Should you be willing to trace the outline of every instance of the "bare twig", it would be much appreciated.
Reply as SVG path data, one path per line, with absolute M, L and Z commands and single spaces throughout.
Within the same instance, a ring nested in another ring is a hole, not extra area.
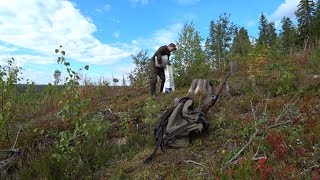
M 253 106 L 251 101 L 250 100 L 252 115 L 253 113 L 253 118 L 256 123 L 256 112 L 255 114 L 256 110 L 253 109 Z
M 228 146 L 227 145 L 230 141 L 230 139 L 228 139 L 228 141 L 222 146 L 224 147 Z
M 293 123 L 293 121 L 289 120 L 287 121 L 275 124 L 268 126 L 268 129 L 275 128 L 276 127 L 290 123 Z
M 9 151 L 8 149 L 8 152 L 13 152 L 13 155 L 6 159 L 0 161 L 0 173 L 1 175 L 1 171 L 5 170 L 5 167 L 13 161 L 16 157 L 18 153 L 19 152 L 21 151 L 17 149 L 12 149 Z M 15 153 L 16 151 L 17 153 Z
M 256 116 L 257 106 L 255 110 L 251 101 L 251 109 L 253 117 L 255 123 L 255 127 L 256 131 L 252 134 L 249 140 L 238 152 L 238 153 L 233 156 L 230 160 L 226 162 L 222 168 L 220 170 L 224 169 L 225 168 L 230 164 L 235 163 L 236 161 L 239 157 L 248 147 L 254 140 L 256 136 L 260 133 L 257 122 L 258 122 L 257 115 Z M 294 100 L 297 96 L 297 94 L 296 93 L 295 95 L 283 109 L 283 110 L 278 116 L 276 120 L 276 123 L 272 125 L 267 127 L 266 131 L 269 129 L 273 128 L 290 123 L 294 123 L 290 120 L 283 122 L 278 123 L 278 122 L 282 116 L 288 112 L 290 111 L 289 107 L 296 103 L 298 99 Z M 259 151 L 261 140 L 258 147 L 258 148 L 256 152 L 252 158 L 252 160 L 259 160 L 265 157 L 257 157 L 259 153 Z M 264 119 L 266 115 L 267 105 L 268 102 L 267 101 L 264 108 L 264 112 L 262 118 L 263 119 Z M 295 101 L 295 102 L 292 101 L 296 100 Z
M 298 99 L 296 99 L 294 103 L 292 103 L 295 98 L 297 97 L 298 93 L 295 94 L 295 95 L 287 104 L 283 109 L 283 110 L 278 116 L 276 120 L 276 124 L 278 122 L 281 117 L 282 116 L 288 112 L 289 108 L 289 106 L 295 104 L 296 103 Z
M 9 153 L 16 154 L 20 153 L 20 150 L 16 148 L 17 149 L 12 149 L 0 150 L 0 152 L 5 152 Z
M 16 135 L 16 138 L 14 144 L 11 149 L 14 149 L 16 145 L 20 131 L 21 131 L 22 125 L 19 125 L 19 129 Z
M 252 160 L 254 161 L 258 161 L 266 157 L 264 156 L 260 157 L 253 157 Z
M 21 131 L 22 125 L 19 125 L 19 129 L 16 135 L 15 141 L 11 149 L 4 150 L 0 150 L 0 152 L 6 152 L 10 154 L 10 157 L 6 159 L 0 161 L 0 170 L 4 170 L 4 166 L 5 167 L 13 161 L 13 160 L 16 156 L 16 155 L 20 153 L 20 150 L 17 148 L 15 148 L 19 135 L 20 131 Z
M 260 141 L 258 147 L 256 151 L 256 152 L 252 158 L 252 160 L 259 160 L 263 158 L 264 157 L 256 157 L 259 153 L 260 148 L 261 140 Z
M 313 166 L 303 169 L 305 170 L 299 174 L 304 174 L 318 168 L 320 168 L 320 165 L 318 164 Z
M 266 113 L 268 102 L 270 99 L 269 100 L 270 94 L 269 92 L 267 99 L 265 106 L 265 107 L 262 119 L 264 119 L 266 115 Z
M 228 166 L 228 164 L 230 164 L 237 160 L 240 155 L 245 151 L 247 147 L 251 144 L 258 133 L 259 131 L 260 130 L 256 129 L 255 133 L 251 135 L 251 136 L 248 142 L 244 145 L 240 151 L 238 151 L 238 153 L 233 156 L 227 163 L 225 163 L 224 167 L 222 169 Z
M 199 157 L 203 157 L 201 155 L 197 154 L 192 151 L 191 152 L 191 153 Z
M 203 164 L 190 160 L 184 160 L 185 163 L 193 163 L 197 165 L 203 166 Z
M 196 174 L 192 175 L 195 177 L 200 176 L 209 176 L 211 174 L 207 173 L 198 173 L 200 174 Z

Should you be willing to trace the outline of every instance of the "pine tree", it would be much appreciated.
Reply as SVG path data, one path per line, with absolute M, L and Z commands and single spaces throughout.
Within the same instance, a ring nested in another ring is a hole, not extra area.
M 201 45 L 202 39 L 198 31 L 196 31 L 195 26 L 193 22 L 189 24 L 185 24 L 182 29 L 182 31 L 179 35 L 179 38 L 177 43 L 178 49 L 174 52 L 173 63 L 174 72 L 175 80 L 175 84 L 178 86 L 184 86 L 189 85 L 193 78 L 200 78 L 204 76 L 208 72 L 209 68 L 205 61 L 205 54 L 203 50 Z
M 281 44 L 282 50 L 285 52 L 291 52 L 294 47 L 295 47 L 296 35 L 296 30 L 293 23 L 291 19 L 287 17 L 283 17 L 282 21 L 281 19 L 282 26 L 282 30 L 280 34 Z
M 277 37 L 277 35 L 274 22 L 270 22 L 268 25 L 267 32 L 267 37 L 268 45 L 272 47 L 272 46 L 276 45 Z
M 222 62 L 224 65 L 228 62 L 230 53 L 230 48 L 232 44 L 232 40 L 235 34 L 235 25 L 231 22 L 230 21 L 230 16 L 225 13 L 219 16 L 219 20 L 217 22 L 211 21 L 210 25 L 210 29 L 209 36 L 206 41 L 206 56 L 208 57 L 212 57 L 212 64 L 217 67 L 220 67 Z
M 295 13 L 298 23 L 299 43 L 301 45 L 306 45 L 306 47 L 310 48 L 314 39 L 312 30 L 313 16 L 315 12 L 315 3 L 312 1 L 314 0 L 301 0 Z
M 261 14 L 259 24 L 259 33 L 258 44 L 261 45 L 263 46 L 261 47 L 272 47 L 276 45 L 277 45 L 277 35 L 275 27 L 275 23 L 273 22 L 271 22 L 269 23 L 264 14 Z
M 315 39 L 316 48 L 317 46 L 319 49 L 320 45 L 320 1 L 318 0 L 316 4 L 316 8 L 314 14 L 314 20 L 312 24 L 312 28 L 314 33 Z
M 206 40 L 205 47 L 205 52 L 207 61 L 214 65 L 218 64 L 217 61 L 216 53 L 217 49 L 216 47 L 218 43 L 217 42 L 217 26 L 214 21 L 211 21 L 210 24 L 210 29 L 209 36 Z
M 233 42 L 231 49 L 232 55 L 234 57 L 238 56 L 242 57 L 246 57 L 248 55 L 251 48 L 251 43 L 248 34 L 247 30 L 243 27 L 241 27 L 239 31 L 237 31 L 234 39 Z
M 258 44 L 265 46 L 269 45 L 268 44 L 268 22 L 264 14 L 261 14 L 259 24 L 259 31 Z

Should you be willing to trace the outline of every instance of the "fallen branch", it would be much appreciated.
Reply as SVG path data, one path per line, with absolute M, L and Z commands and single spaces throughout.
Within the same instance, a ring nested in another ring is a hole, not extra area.
M 247 149 L 250 144 L 254 141 L 255 137 L 261 133 L 257 127 L 258 127 L 257 121 L 258 122 L 256 111 L 257 111 L 257 108 L 254 109 L 252 102 L 251 103 L 251 109 L 256 130 L 251 136 L 249 140 L 238 152 L 238 153 L 233 156 L 230 160 L 226 162 L 222 168 L 219 169 L 221 170 L 225 168 L 230 164 L 235 162 L 243 152 Z M 268 129 L 274 128 L 279 126 L 284 125 L 291 123 L 293 123 L 293 121 L 289 120 L 284 122 L 278 123 L 278 122 L 283 115 L 287 113 L 290 109 L 289 107 L 296 103 L 298 99 L 294 99 L 297 97 L 298 93 L 288 102 L 290 103 L 286 104 L 282 111 L 278 116 L 276 120 L 276 124 L 271 125 L 266 128 L 266 131 L 268 131 Z M 259 152 L 259 147 L 261 146 L 258 146 L 258 148 L 256 152 L 252 158 L 254 161 L 261 159 L 265 157 L 257 157 Z M 267 106 L 268 100 L 264 108 L 264 112 L 262 118 L 263 119 L 264 119 L 266 115 Z M 319 167 L 319 165 L 316 166 Z
M 15 154 L 21 153 L 19 152 L 21 151 L 17 148 L 13 149 L 0 150 L 0 152 L 5 152 Z
M 252 160 L 254 161 L 258 161 L 267 157 L 263 156 L 261 157 L 253 157 Z
M 200 174 L 196 174 L 192 175 L 195 177 L 200 176 L 209 176 L 211 174 L 207 173 L 198 173 Z
M 192 151 L 190 152 L 196 156 L 201 157 L 203 157 L 201 155 L 197 154 Z
M 23 126 L 19 125 L 19 129 L 16 135 L 15 141 L 11 149 L 4 150 L 0 150 L 0 152 L 7 152 L 9 154 L 9 158 L 5 159 L 0 161 L 0 170 L 4 170 L 5 165 L 6 166 L 13 161 L 14 158 L 21 152 L 20 149 L 16 148 L 15 148 L 19 135 L 20 132 L 22 127 Z
M 260 148 L 261 140 L 260 141 L 258 147 L 256 151 L 256 152 L 252 158 L 253 161 L 259 160 L 265 157 L 257 157 L 259 153 Z
M 304 171 L 299 174 L 303 174 L 311 171 L 315 169 L 320 168 L 320 165 L 319 164 L 312 166 L 304 169 Z
M 14 149 L 16 145 L 18 138 L 20 132 L 22 127 L 23 126 L 19 125 L 19 129 L 16 135 L 16 138 L 14 144 L 11 149 Z
M 5 167 L 13 161 L 17 156 L 18 153 L 19 155 L 20 151 L 19 149 L 13 149 L 9 150 L 4 150 L 2 151 L 11 152 L 11 156 L 8 158 L 0 161 L 0 173 L 1 175 L 1 171 L 5 170 Z M 16 153 L 13 153 L 14 152 Z
M 237 160 L 238 158 L 247 148 L 253 141 L 256 136 L 259 132 L 259 131 L 260 130 L 256 129 L 255 133 L 251 135 L 251 136 L 248 142 L 244 145 L 240 151 L 238 151 L 238 153 L 233 156 L 227 163 L 226 162 L 223 168 L 220 169 L 223 169 L 229 165 L 230 164 Z
M 193 163 L 197 165 L 203 166 L 203 164 L 190 160 L 186 160 L 183 162 L 188 163 Z
M 284 122 L 283 122 L 272 125 L 268 126 L 268 129 L 274 128 L 279 126 L 284 125 L 289 123 L 293 123 L 293 121 L 289 120 Z
M 296 98 L 298 94 L 297 92 L 294 96 L 283 109 L 283 110 L 278 116 L 276 120 L 276 124 L 278 122 L 282 115 L 286 114 L 288 112 L 289 108 L 289 106 L 295 104 L 296 103 L 298 99 L 296 99 L 294 103 L 292 103 L 295 98 Z

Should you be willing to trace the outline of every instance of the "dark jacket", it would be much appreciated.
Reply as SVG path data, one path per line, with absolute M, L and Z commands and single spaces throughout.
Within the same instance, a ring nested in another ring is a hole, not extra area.
M 162 62 L 161 56 L 166 55 L 168 55 L 168 58 L 169 60 L 170 52 L 168 49 L 168 47 L 169 46 L 165 45 L 163 46 L 162 46 L 157 50 L 152 58 L 152 62 L 156 61 L 155 60 L 155 57 L 157 57 L 158 63 L 161 64 Z

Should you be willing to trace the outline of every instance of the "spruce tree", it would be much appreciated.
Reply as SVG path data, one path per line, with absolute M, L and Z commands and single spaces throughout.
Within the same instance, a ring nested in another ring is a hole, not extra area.
M 228 62 L 230 53 L 230 48 L 232 44 L 232 39 L 234 38 L 235 32 L 235 25 L 231 22 L 230 21 L 230 16 L 225 13 L 219 16 L 219 20 L 215 22 L 211 21 L 210 25 L 210 29 L 209 36 L 206 41 L 206 51 L 207 57 L 213 57 L 212 62 L 213 66 L 220 67 L 223 62 L 224 65 Z
M 233 42 L 231 49 L 232 55 L 234 57 L 245 57 L 249 54 L 251 47 L 251 43 L 248 34 L 247 30 L 243 27 L 241 27 L 239 31 L 237 31 L 234 39 Z
M 291 52 L 294 47 L 295 47 L 296 35 L 296 30 L 294 25 L 291 19 L 287 17 L 283 17 L 282 21 L 281 19 L 282 26 L 282 30 L 280 34 L 281 44 L 282 50 L 287 53 L 287 52 Z
M 264 14 L 261 14 L 259 24 L 259 31 L 258 44 L 260 45 L 267 46 L 268 44 L 268 22 Z
M 277 35 L 274 22 L 270 22 L 267 27 L 268 27 L 267 30 L 267 41 L 269 46 L 271 47 L 276 45 Z
M 310 48 L 314 39 L 312 30 L 313 16 L 315 12 L 315 3 L 312 1 L 314 0 L 301 0 L 295 13 L 298 23 L 298 29 L 299 37 L 298 41 L 301 46 L 306 45 L 306 47 Z
M 320 1 L 318 0 L 316 4 L 316 8 L 313 16 L 314 20 L 312 24 L 312 27 L 314 34 L 316 45 L 316 47 L 320 48 Z

